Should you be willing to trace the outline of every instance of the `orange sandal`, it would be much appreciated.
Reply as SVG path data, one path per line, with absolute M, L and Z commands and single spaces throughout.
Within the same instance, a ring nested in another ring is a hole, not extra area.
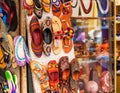
M 50 62 L 49 60 L 48 66 L 47 73 L 48 71 L 49 81 L 50 88 L 52 91 L 56 90 L 54 91 L 59 91 L 59 74 L 58 65 L 56 61 L 55 60 L 51 60 Z

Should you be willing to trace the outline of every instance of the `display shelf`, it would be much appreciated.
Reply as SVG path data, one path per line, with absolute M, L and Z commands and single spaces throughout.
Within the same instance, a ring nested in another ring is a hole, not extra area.
M 96 20 L 101 19 L 99 20 L 104 19 L 110 19 L 111 20 L 115 18 L 113 17 L 71 17 L 71 19 L 98 19 Z

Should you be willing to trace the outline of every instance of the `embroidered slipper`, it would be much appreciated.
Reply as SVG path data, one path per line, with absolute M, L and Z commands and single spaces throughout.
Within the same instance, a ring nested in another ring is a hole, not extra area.
M 22 36 L 17 36 L 14 38 L 14 42 L 15 52 L 15 57 L 16 63 L 20 66 L 24 66 L 26 63 L 25 55 L 24 50 L 24 45 L 23 41 L 24 43 Z
M 70 83 L 70 87 L 72 92 L 77 93 L 79 81 L 79 77 L 80 71 L 78 70 L 80 70 L 78 61 L 74 58 L 75 59 L 72 59 L 71 63 L 70 61 L 71 74 Z
M 40 86 L 42 91 L 42 93 L 48 93 L 50 92 L 46 92 L 50 90 L 49 85 L 49 79 L 47 75 L 46 68 L 45 66 L 36 61 L 32 60 L 30 63 L 30 65 L 32 72 L 36 75 L 40 82 Z
M 17 16 L 16 5 L 14 1 L 12 0 L 3 0 L 2 2 L 2 6 L 3 10 L 7 13 L 7 29 L 8 33 L 10 31 L 15 31 L 17 27 L 18 21 Z
M 62 5 L 60 0 L 52 0 L 52 12 L 54 16 L 60 17 L 62 14 L 63 5 Z
M 36 16 L 40 19 L 42 17 L 43 11 L 41 4 L 39 0 L 33 0 L 35 5 L 34 8 L 34 12 Z
M 70 80 L 70 69 L 69 60 L 67 56 L 64 56 L 60 58 L 59 61 L 59 65 L 58 63 L 59 69 L 59 74 L 60 78 L 59 76 L 60 80 L 59 78 L 60 81 L 60 84 L 62 93 L 66 93 L 64 92 L 70 93 L 69 78 Z
M 69 18 L 68 17 L 63 15 L 63 16 L 61 17 L 62 29 L 64 33 L 64 35 L 62 45 L 64 46 L 62 46 L 65 53 L 69 53 L 71 50 L 73 46 L 73 42 L 72 39 L 74 35 L 74 32 L 72 26 L 71 28 L 71 23 Z
M 26 9 L 28 17 L 29 16 L 31 16 L 33 12 L 34 7 L 34 3 L 33 0 L 23 0 L 23 3 L 22 1 L 24 9 Z
M 42 32 L 40 28 L 41 28 L 38 20 L 36 16 L 33 16 L 30 22 L 30 32 L 32 40 L 31 44 L 32 50 L 37 57 L 41 57 L 42 55 L 42 43 L 43 39 L 42 36 Z
M 43 10 L 48 13 L 50 12 L 50 2 L 51 4 L 50 0 L 41 0 Z
M 5 70 L 5 76 L 7 80 L 7 82 L 9 89 L 9 93 L 16 93 L 15 85 L 13 79 L 11 72 L 7 70 L 6 72 Z
M 51 60 L 50 62 L 49 60 L 48 66 L 47 73 L 48 71 L 49 81 L 49 85 L 51 90 L 54 91 L 59 91 L 59 71 L 57 62 L 55 60 Z
M 43 40 L 43 50 L 46 56 L 50 56 L 51 52 L 52 44 L 53 37 L 52 39 L 53 36 L 52 35 L 52 30 L 51 26 L 52 28 L 51 24 L 52 26 L 51 22 L 52 24 L 50 17 L 48 17 L 43 21 L 42 26 Z
M 52 19 L 52 27 L 54 36 L 53 43 L 53 48 L 52 46 L 54 54 L 56 54 L 56 55 L 60 53 L 62 48 L 62 40 L 61 39 L 63 38 L 62 34 L 63 36 L 63 31 L 61 30 L 62 28 L 61 22 L 59 18 L 55 16 L 53 16 Z
M 15 63 L 15 59 L 14 56 L 15 58 L 14 51 L 14 44 L 13 39 L 11 35 L 7 34 L 8 42 L 10 49 L 10 58 L 12 65 L 13 68 L 16 68 L 17 66 L 16 61 Z

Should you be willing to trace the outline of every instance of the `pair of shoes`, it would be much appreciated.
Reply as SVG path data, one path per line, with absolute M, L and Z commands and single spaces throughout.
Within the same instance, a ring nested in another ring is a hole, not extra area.
M 16 5 L 14 1 L 12 0 L 2 0 L 2 1 L 1 5 L 3 10 L 7 15 L 7 19 L 6 17 L 7 21 L 7 25 L 6 25 L 8 33 L 10 31 L 15 31 L 17 27 L 18 22 L 17 17 Z
M 16 63 L 20 66 L 24 66 L 26 63 L 26 61 L 29 65 L 30 61 L 30 56 L 26 45 L 23 37 L 21 36 L 16 36 L 14 39 L 15 55 L 15 57 Z
M 33 59 L 30 63 L 30 65 L 32 72 L 36 75 L 40 82 L 40 86 L 42 93 L 49 93 L 50 88 L 49 85 L 49 77 L 47 75 L 46 67 L 38 62 L 34 60 Z M 50 93 L 51 93 L 51 92 L 50 91 Z
M 33 16 L 30 22 L 30 32 L 32 40 L 31 44 L 32 50 L 37 57 L 41 57 L 42 55 L 42 51 L 44 51 L 44 53 L 46 56 L 50 56 L 52 44 L 52 33 L 51 29 L 52 31 L 51 24 L 51 20 L 48 16 L 40 25 L 39 22 L 36 16 Z
M 54 35 L 55 40 L 54 38 L 53 43 L 53 48 L 54 54 L 59 54 L 59 52 L 60 54 L 62 47 L 65 53 L 69 53 L 71 50 L 73 46 L 73 42 L 72 39 L 74 35 L 74 32 L 72 28 L 67 26 L 67 28 L 63 29 L 62 28 L 66 27 L 66 24 L 69 24 L 65 21 L 69 18 L 67 18 L 64 16 L 65 17 L 61 16 L 65 19 L 62 19 L 62 23 L 59 18 L 55 16 L 53 16 L 52 19 L 52 27 Z

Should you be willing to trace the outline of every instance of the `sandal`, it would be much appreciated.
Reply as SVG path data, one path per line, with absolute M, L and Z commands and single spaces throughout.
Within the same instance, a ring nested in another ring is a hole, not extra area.
M 32 15 L 34 7 L 34 3 L 33 0 L 23 0 L 22 4 L 23 2 L 23 6 L 27 11 L 27 15 L 30 16 Z
M 41 0 L 43 10 L 48 13 L 50 12 L 50 2 L 51 4 L 50 0 Z
M 62 93 L 70 93 L 69 79 L 70 77 L 70 69 L 69 60 L 67 56 L 64 56 L 60 58 L 59 61 L 59 65 L 58 63 L 59 69 L 59 71 L 60 75 L 59 73 L 60 78 L 59 81 L 60 79 L 60 84 Z
M 78 61 L 74 58 L 74 60 L 73 58 L 70 64 L 71 72 L 70 84 L 70 88 L 73 93 L 77 93 L 79 81 L 79 78 L 80 74 L 79 76 L 80 72 L 79 70 L 80 70 Z
M 54 36 L 53 43 L 53 51 L 55 55 L 56 53 L 56 55 L 60 53 L 62 48 L 62 40 L 61 39 L 63 38 L 62 34 L 63 36 L 63 31 L 61 29 L 62 26 L 59 18 L 55 16 L 53 16 L 52 19 L 52 27 Z
M 37 57 L 41 57 L 42 55 L 42 39 L 43 41 L 42 35 L 42 31 L 41 31 L 39 22 L 36 16 L 33 16 L 30 22 L 30 32 L 32 40 L 31 43 L 32 50 Z
M 51 91 L 59 91 L 59 71 L 57 62 L 55 60 L 51 60 L 50 62 L 49 60 L 48 66 L 47 73 L 48 71 L 49 80 L 49 84 Z
M 53 38 L 52 34 L 51 21 L 52 20 L 48 17 L 47 17 L 42 24 L 42 28 L 43 38 L 43 50 L 46 56 L 50 56 L 51 52 L 52 44 L 52 38 L 53 40 L 52 36 Z
M 41 4 L 39 0 L 33 0 L 35 5 L 34 10 L 35 15 L 40 19 L 41 18 L 43 13 L 43 8 L 42 10 Z
M 49 79 L 47 75 L 46 68 L 46 67 L 38 62 L 33 60 L 33 61 L 30 62 L 30 66 L 33 73 L 36 75 L 40 82 L 40 86 L 42 91 L 42 93 L 47 93 L 49 92 L 46 92 L 50 90 L 49 85 Z
M 57 1 L 52 0 L 52 11 L 53 15 L 58 17 L 59 18 L 60 17 L 62 13 L 63 5 L 62 5 L 60 0 L 55 0 Z
M 63 11 L 63 15 L 67 16 L 69 19 L 72 15 L 72 0 L 61 0 L 63 6 L 62 13 Z

